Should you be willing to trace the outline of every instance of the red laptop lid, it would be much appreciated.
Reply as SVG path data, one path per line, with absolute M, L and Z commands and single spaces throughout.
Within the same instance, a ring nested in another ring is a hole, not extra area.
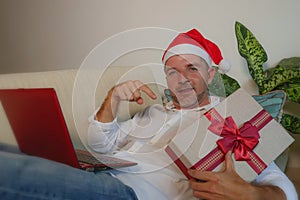
M 13 131 L 20 149 L 24 153 L 45 158 L 70 165 L 79 169 L 79 165 L 68 131 L 59 103 L 55 90 L 52 88 L 36 88 L 34 89 L 0 89 L 0 100 L 5 111 L 9 122 Z

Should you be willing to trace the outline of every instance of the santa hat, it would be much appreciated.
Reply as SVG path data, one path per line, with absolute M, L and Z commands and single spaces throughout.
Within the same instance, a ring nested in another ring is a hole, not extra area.
M 225 73 L 229 71 L 230 69 L 230 63 L 226 60 L 224 60 L 221 54 L 221 52 L 218 46 L 212 42 L 204 38 L 196 29 L 193 29 L 185 33 L 180 33 L 171 43 L 165 51 L 162 58 L 162 61 L 165 65 L 167 60 L 171 57 L 175 55 L 184 54 L 191 54 L 199 56 L 205 60 L 210 67 L 212 66 L 212 61 L 218 66 L 221 73 Z

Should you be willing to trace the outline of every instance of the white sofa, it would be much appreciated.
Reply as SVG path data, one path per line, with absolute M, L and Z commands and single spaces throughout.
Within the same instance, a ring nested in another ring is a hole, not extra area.
M 0 89 L 21 88 L 55 88 L 57 93 L 64 117 L 75 148 L 82 148 L 86 147 L 86 136 L 88 124 L 88 117 L 103 101 L 109 89 L 114 85 L 125 80 L 134 79 L 139 79 L 149 83 L 150 87 L 157 93 L 161 93 L 158 86 L 154 82 L 156 81 L 152 70 L 146 67 L 120 67 L 110 67 L 106 69 L 104 73 L 93 81 L 89 76 L 93 77 L 96 73 L 91 71 L 87 73 L 77 69 L 40 72 L 6 74 L 0 74 Z M 2 106 L 0 105 L 0 142 L 9 144 L 16 145 L 16 141 Z M 120 106 L 123 109 L 118 112 L 119 118 L 129 118 L 132 114 L 148 105 L 155 103 L 161 103 L 161 97 L 154 101 L 146 98 L 146 102 L 142 106 L 132 103 Z M 84 100 L 91 94 L 86 94 L 90 87 L 91 82 L 97 83 L 93 101 L 91 105 L 88 103 L 92 101 Z M 74 93 L 79 94 L 81 99 L 78 106 L 76 106 L 76 96 L 74 99 Z M 79 86 L 75 84 L 80 78 L 80 76 L 83 76 L 83 83 Z
M 114 85 L 127 80 L 141 80 L 149 85 L 159 97 L 154 101 L 144 95 L 145 102 L 142 106 L 135 103 L 122 102 L 121 108 L 118 112 L 118 118 L 122 120 L 131 117 L 133 114 L 149 105 L 156 103 L 162 104 L 165 100 L 162 94 L 165 87 L 164 71 L 160 68 L 154 70 L 146 66 L 132 67 L 122 67 L 108 67 L 100 76 L 98 70 L 86 70 L 76 69 L 40 72 L 5 74 L 0 74 L 0 89 L 17 88 L 55 88 L 57 93 L 62 110 L 74 147 L 82 149 L 87 148 L 87 140 L 88 118 L 102 103 L 109 89 Z M 1 104 L 0 105 L 0 142 L 15 145 L 17 144 L 12 131 Z M 286 167 L 288 157 L 286 152 L 275 161 L 283 171 Z

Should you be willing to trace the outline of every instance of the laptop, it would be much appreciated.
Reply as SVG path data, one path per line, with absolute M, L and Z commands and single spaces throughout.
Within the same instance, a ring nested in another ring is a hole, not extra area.
M 54 88 L 32 88 L 28 89 L 0 89 L 0 101 L 7 116 L 9 122 L 13 131 L 20 150 L 23 153 L 44 158 L 69 165 L 73 167 L 90 171 L 133 166 L 137 164 L 137 163 L 102 154 L 96 154 L 95 158 L 90 152 L 83 150 L 78 150 L 74 149 L 59 102 Z

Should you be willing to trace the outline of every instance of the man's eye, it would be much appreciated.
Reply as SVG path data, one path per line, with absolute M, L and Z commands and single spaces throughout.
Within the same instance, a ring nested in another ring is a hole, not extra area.
M 167 72 L 169 73 L 168 74 L 169 76 L 175 74 L 177 72 L 175 70 L 171 70 Z
M 188 68 L 192 71 L 198 71 L 198 68 L 194 67 L 193 67 Z

